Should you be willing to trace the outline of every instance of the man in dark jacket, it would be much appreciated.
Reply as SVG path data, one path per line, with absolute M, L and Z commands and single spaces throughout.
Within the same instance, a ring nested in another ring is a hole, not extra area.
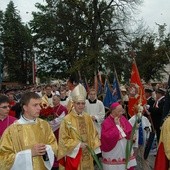
M 150 109 L 151 115 L 151 116 L 155 130 L 156 130 L 157 140 L 159 143 L 160 134 L 160 130 L 162 119 L 163 111 L 165 100 L 165 96 L 166 90 L 162 88 L 158 88 L 156 91 L 156 100 L 152 109 Z

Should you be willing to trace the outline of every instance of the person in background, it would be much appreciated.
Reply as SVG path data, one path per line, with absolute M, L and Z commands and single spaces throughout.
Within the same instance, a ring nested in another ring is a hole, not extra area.
M 57 85 L 52 85 L 51 88 L 52 86 L 52 91 L 53 95 L 60 95 L 59 88 Z
M 9 114 L 15 116 L 15 118 L 19 119 L 21 115 L 22 109 L 19 102 L 18 101 L 15 105 L 10 108 Z
M 136 139 L 133 145 L 134 150 L 136 159 L 137 159 L 137 165 L 136 169 L 144 169 L 149 170 L 149 169 L 154 167 L 154 161 L 155 157 L 153 155 L 149 155 L 147 159 L 145 161 L 144 156 L 144 152 L 150 132 L 151 132 L 151 123 L 150 123 L 148 118 L 143 115 L 144 111 L 144 110 L 143 106 L 139 105 L 136 108 L 136 114 L 129 119 L 129 123 L 130 122 L 132 126 L 134 126 L 137 120 L 136 130 L 135 135 Z
M 9 115 L 14 117 L 18 119 L 20 118 L 21 112 L 22 109 L 21 109 L 19 101 L 21 96 L 22 95 L 20 91 L 17 92 L 16 90 L 14 94 L 14 92 L 7 93 L 8 97 L 10 101 L 9 105 L 10 103 L 10 108 Z
M 44 106 L 45 104 L 45 108 L 47 106 L 51 106 L 52 108 L 53 104 L 52 100 L 53 94 L 52 93 L 52 89 L 51 84 L 50 86 L 49 84 L 45 86 L 45 93 L 42 97 L 42 100 L 41 105 Z
M 66 90 L 64 89 L 62 90 L 60 90 L 60 104 L 61 104 L 66 107 L 67 107 L 69 99 L 66 93 Z
M 25 89 L 19 89 L 15 91 L 14 100 L 17 102 L 19 102 L 22 94 L 24 90 Z
M 42 89 L 42 87 L 41 86 L 37 86 L 36 89 L 35 93 L 36 92 L 41 98 L 43 96 Z
M 15 117 L 9 115 L 10 108 L 9 99 L 7 96 L 1 94 L 0 97 L 0 140 L 1 138 L 1 137 L 6 128 L 12 124 L 13 122 L 17 120 Z
M 7 97 L 8 96 L 10 108 L 9 115 L 15 117 L 16 117 L 16 112 L 12 109 L 16 104 L 17 103 L 14 99 L 14 91 L 13 90 L 6 93 Z
M 49 123 L 54 133 L 57 140 L 58 142 L 59 134 L 59 130 L 60 124 L 63 119 L 67 114 L 68 113 L 67 108 L 60 104 L 60 96 L 58 95 L 54 95 L 53 98 L 53 108 L 54 120 L 49 121 Z M 55 157 L 54 165 L 53 166 L 52 170 L 58 170 L 59 166 L 59 164 L 57 160 L 57 157 Z
M 168 82 L 167 86 L 168 84 L 165 97 L 165 101 L 163 111 L 162 119 L 161 126 L 162 124 L 166 118 L 170 116 L 170 75 L 169 78 Z
M 12 91 L 6 94 L 7 95 L 9 99 L 9 103 L 11 107 L 15 105 L 16 103 L 15 99 L 14 98 L 14 92 Z
M 145 95 L 147 102 L 147 104 L 144 108 L 144 112 L 145 110 L 144 114 L 147 118 L 148 116 L 149 118 L 150 112 L 152 109 L 154 105 L 155 101 L 156 100 L 152 97 L 153 89 L 152 87 L 146 87 L 145 90 Z
M 153 108 L 150 109 L 151 116 L 154 128 L 156 132 L 157 138 L 157 142 L 159 142 L 160 134 L 160 129 L 162 121 L 163 110 L 165 101 L 165 94 L 166 90 L 162 88 L 158 88 L 156 91 L 156 100 L 154 104 Z
M 60 99 L 61 101 L 60 96 L 61 95 L 54 95 L 53 98 L 53 110 L 56 117 L 59 117 L 62 113 L 66 113 L 64 114 L 66 115 L 68 111 L 67 112 L 67 108 L 60 103 Z
M 66 84 L 65 83 L 61 83 L 60 87 L 60 91 L 66 90 Z
M 89 170 L 94 170 L 93 159 L 88 149 L 87 145 L 92 148 L 91 149 L 95 150 L 96 154 L 100 152 L 100 142 L 98 134 L 93 122 L 89 114 L 85 112 L 84 112 L 86 96 L 86 91 L 84 87 L 80 84 L 76 86 L 72 92 L 73 107 L 70 113 L 64 117 L 63 121 L 61 123 L 59 133 L 59 151 L 58 158 L 60 162 L 61 165 L 65 166 L 65 170 L 69 170 L 73 168 L 74 166 L 74 169 Z
M 122 103 L 123 101 L 122 105 L 123 103 L 123 109 L 124 107 L 126 117 L 129 118 L 128 111 L 128 107 L 129 97 L 127 93 L 126 87 L 125 86 L 121 86 L 120 88 L 122 95 Z
M 41 99 L 39 95 L 33 92 L 27 92 L 22 95 L 20 102 L 22 109 L 22 115 L 20 119 L 16 121 L 7 128 L 3 134 L 0 141 L 0 169 L 5 170 L 9 169 L 16 170 L 20 169 L 24 170 L 28 169 L 29 170 L 33 169 L 36 170 L 49 170 L 52 168 L 54 160 L 54 154 L 57 155 L 58 146 L 56 139 L 48 122 L 38 118 L 40 113 L 41 107 L 40 108 Z
M 103 122 L 105 115 L 105 108 L 103 102 L 97 99 L 97 97 L 96 90 L 92 88 L 89 91 L 88 95 L 88 99 L 86 100 L 85 111 L 90 114 L 91 117 L 94 123 L 99 134 L 99 138 L 101 135 L 101 123 Z
M 127 102 L 128 104 L 129 98 L 127 94 L 127 91 L 125 87 L 126 86 L 121 86 L 120 89 L 122 93 L 122 96 L 123 100 L 122 98 L 123 102 Z
M 101 135 L 101 147 L 102 155 L 103 169 L 106 170 L 125 170 L 126 162 L 126 150 L 127 140 L 129 140 L 131 135 L 132 129 L 132 127 L 128 120 L 123 116 L 124 110 L 122 106 L 117 102 L 113 103 L 112 102 L 111 108 L 110 106 L 111 111 L 110 115 L 104 120 L 102 124 Z M 134 168 L 136 165 L 136 161 L 133 150 L 131 152 L 130 158 L 128 162 L 127 168 L 130 170 L 134 170 Z

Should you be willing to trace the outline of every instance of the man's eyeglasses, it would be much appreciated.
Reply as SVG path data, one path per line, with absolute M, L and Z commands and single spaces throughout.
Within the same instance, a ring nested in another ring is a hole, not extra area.
M 4 109 L 11 108 L 11 106 L 4 106 L 0 107 L 0 108 Z
M 85 102 L 76 102 L 77 105 L 85 105 Z

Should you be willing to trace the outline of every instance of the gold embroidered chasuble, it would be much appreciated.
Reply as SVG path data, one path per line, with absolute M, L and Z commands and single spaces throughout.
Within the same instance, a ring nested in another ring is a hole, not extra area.
M 73 108 L 73 110 L 65 117 L 60 126 L 59 137 L 59 144 L 58 159 L 60 159 L 64 157 L 68 154 L 73 151 L 76 146 L 81 142 L 78 136 L 79 136 L 80 135 L 85 143 L 87 143 L 93 150 L 100 146 L 100 142 L 99 137 L 92 120 L 89 114 L 85 113 L 85 111 L 82 115 L 78 115 L 76 114 Z M 78 169 L 81 170 L 93 170 L 94 168 L 93 163 L 93 159 L 90 154 L 87 148 L 82 150 L 82 155 L 80 164 Z M 74 130 L 67 125 L 69 124 L 76 130 Z
M 161 143 L 162 142 L 164 146 L 165 154 L 168 160 L 170 160 L 170 117 L 168 117 L 165 121 L 162 126 L 160 139 L 159 143 Z
M 36 123 L 32 124 L 20 124 L 17 122 L 8 127 L 4 133 L 0 142 L 0 169 L 5 170 L 10 170 L 14 162 L 17 152 L 23 151 L 24 150 L 31 149 L 35 144 L 40 143 L 46 144 L 51 146 L 53 151 L 56 156 L 58 148 L 57 144 L 56 139 L 48 123 L 48 122 L 45 121 L 41 119 L 37 118 Z M 42 156 L 34 156 L 36 157 L 32 157 L 33 170 L 46 170 Z

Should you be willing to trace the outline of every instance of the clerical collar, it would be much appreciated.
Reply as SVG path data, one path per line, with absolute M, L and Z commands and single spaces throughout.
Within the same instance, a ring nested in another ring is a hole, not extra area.
M 25 124 L 34 124 L 36 121 L 36 119 L 31 120 L 27 118 L 23 115 L 22 115 L 20 119 L 20 123 Z
M 83 116 L 82 113 L 78 114 L 77 112 L 77 116 L 82 117 Z
M 89 99 L 89 103 L 93 104 L 97 102 L 97 99 L 96 99 L 93 101 L 92 102 L 89 98 L 88 101 Z
M 67 95 L 65 98 L 62 98 L 59 100 L 64 101 L 67 99 Z
M 46 96 L 49 98 L 52 98 L 53 95 L 51 94 Z
M 76 112 L 76 111 L 73 107 L 73 111 L 77 114 L 75 115 L 78 116 L 82 117 L 83 116 L 83 112 L 81 113 Z

